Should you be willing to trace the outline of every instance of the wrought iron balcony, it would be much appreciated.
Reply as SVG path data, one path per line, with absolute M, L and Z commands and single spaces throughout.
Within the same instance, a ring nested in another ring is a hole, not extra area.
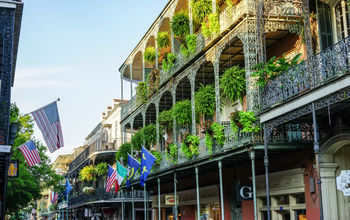
M 307 62 L 303 62 L 293 67 L 288 71 L 283 73 L 276 78 L 268 82 L 261 92 L 262 101 L 261 105 L 263 111 L 296 97 L 300 96 L 314 89 L 322 86 L 333 80 L 342 76 L 348 73 L 350 69 L 350 37 L 347 37 L 324 51 L 314 55 L 310 60 L 311 68 L 310 67 L 311 73 L 308 72 Z
M 69 207 L 73 207 L 92 202 L 103 200 L 108 200 L 112 202 L 130 202 L 132 199 L 132 192 L 130 191 L 120 191 L 116 193 L 112 190 L 108 194 L 105 190 L 105 188 L 97 188 L 94 192 L 89 195 L 85 194 L 75 195 L 69 197 Z M 134 190 L 134 201 L 144 201 L 144 194 L 143 190 Z M 146 199 L 147 201 L 151 201 L 151 197 L 149 191 L 146 195 Z
M 117 150 L 117 145 L 115 144 L 106 143 L 102 143 L 101 146 L 98 146 L 94 144 L 90 145 L 83 150 L 69 165 L 69 169 L 68 172 L 72 171 L 72 170 L 78 166 L 91 155 L 94 153 L 98 152 L 102 152 L 109 151 L 113 152 Z

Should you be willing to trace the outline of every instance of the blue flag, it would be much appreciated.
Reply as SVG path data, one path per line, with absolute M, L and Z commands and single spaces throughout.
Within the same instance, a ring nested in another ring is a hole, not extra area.
M 66 178 L 65 191 L 65 196 L 66 200 L 69 193 L 72 189 L 72 187 L 69 182 L 68 179 L 69 178 Z
M 140 167 L 141 165 L 137 160 L 132 157 L 133 156 L 128 155 L 128 167 L 129 171 L 127 177 L 126 184 L 127 182 L 127 186 L 129 189 L 130 185 L 130 181 L 134 176 L 136 172 Z
M 156 159 L 154 156 L 143 147 L 142 146 L 141 164 L 141 175 L 140 180 L 141 186 L 143 186 L 149 174 L 154 163 Z

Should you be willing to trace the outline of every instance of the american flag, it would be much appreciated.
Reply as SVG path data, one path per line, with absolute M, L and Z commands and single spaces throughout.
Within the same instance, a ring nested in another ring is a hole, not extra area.
M 56 203 L 58 199 L 58 193 L 52 191 L 50 195 L 50 198 L 51 204 L 56 204 Z
M 117 174 L 116 170 L 114 170 L 109 164 L 108 166 L 108 174 L 106 186 L 106 192 L 110 192 L 111 189 L 114 183 L 117 179 L 116 180 Z
M 36 123 L 41 131 L 44 139 L 48 148 L 51 153 L 64 146 L 63 142 L 63 138 L 57 105 L 57 101 L 54 102 L 35 111 L 32 114 Z
M 21 151 L 25 158 L 27 162 L 30 167 L 36 164 L 39 164 L 41 161 L 38 151 L 35 146 L 34 142 L 31 140 L 18 147 L 20 151 Z

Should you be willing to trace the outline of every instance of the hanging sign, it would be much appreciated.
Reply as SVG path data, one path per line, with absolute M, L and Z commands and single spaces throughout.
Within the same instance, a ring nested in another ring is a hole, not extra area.
M 253 199 L 253 189 L 251 185 L 237 185 L 237 199 L 238 201 L 251 200 Z
M 11 160 L 9 164 L 8 173 L 8 177 L 11 178 L 17 178 L 19 174 L 19 161 L 17 160 Z
M 175 196 L 173 195 L 165 195 L 165 204 L 168 205 L 175 205 Z M 177 196 L 177 205 L 179 202 L 179 196 Z
M 350 170 L 342 170 L 340 175 L 336 178 L 337 188 L 337 189 L 342 191 L 345 197 L 346 196 L 350 196 Z
M 11 146 L 9 145 L 0 145 L 0 153 L 10 153 L 11 151 Z

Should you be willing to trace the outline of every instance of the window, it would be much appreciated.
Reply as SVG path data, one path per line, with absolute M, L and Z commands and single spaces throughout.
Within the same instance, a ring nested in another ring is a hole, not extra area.
M 342 0 L 338 3 L 336 4 L 335 9 L 335 18 L 337 34 L 337 39 L 338 41 L 347 37 L 348 35 L 349 37 L 350 29 L 349 10 L 350 4 L 350 0 Z
M 320 38 L 321 50 L 323 50 L 327 48 L 333 44 L 333 40 L 332 25 L 331 20 L 332 22 L 331 10 L 330 6 L 320 1 L 317 1 L 317 7 L 319 23 L 319 30 Z

